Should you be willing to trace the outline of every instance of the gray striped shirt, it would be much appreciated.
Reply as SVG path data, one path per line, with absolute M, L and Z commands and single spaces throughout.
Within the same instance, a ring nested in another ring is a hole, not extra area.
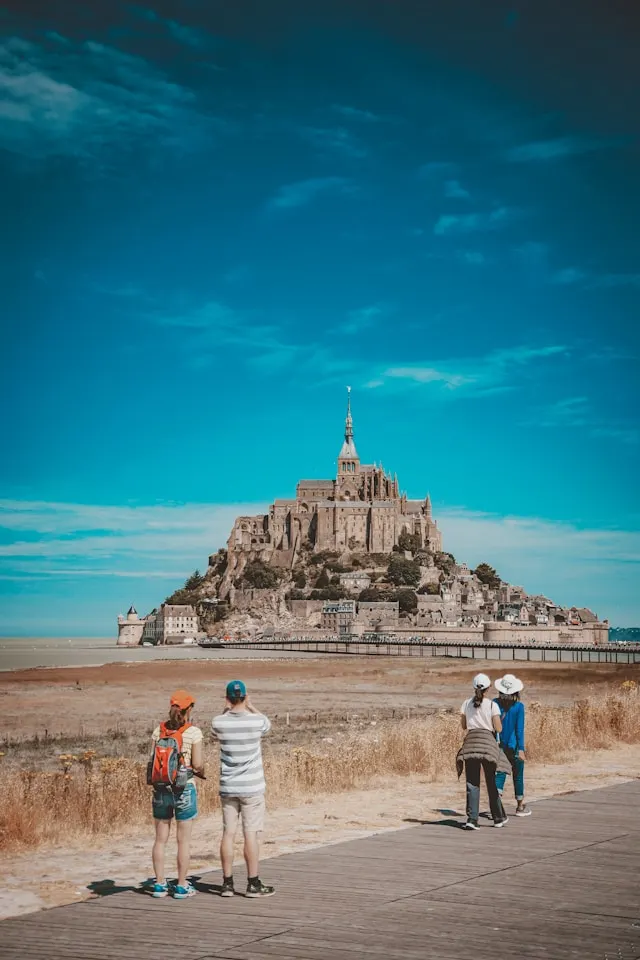
M 272 728 L 270 722 L 266 716 L 245 711 L 239 712 L 230 711 L 214 718 L 212 722 L 212 731 L 220 745 L 220 794 L 226 796 L 249 796 L 264 793 L 265 785 L 260 738 Z

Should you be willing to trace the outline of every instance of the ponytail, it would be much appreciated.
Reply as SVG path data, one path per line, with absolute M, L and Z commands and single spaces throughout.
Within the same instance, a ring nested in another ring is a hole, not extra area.
M 476 687 L 474 693 L 473 701 L 472 702 L 474 707 L 478 708 L 482 705 L 484 698 L 484 688 L 480 687 Z
M 186 723 L 186 716 L 190 708 L 183 710 L 176 704 L 171 704 L 169 718 L 166 723 L 167 728 L 174 731 L 179 729 Z

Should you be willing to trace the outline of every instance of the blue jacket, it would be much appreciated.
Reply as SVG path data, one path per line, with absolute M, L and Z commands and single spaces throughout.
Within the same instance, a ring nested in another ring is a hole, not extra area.
M 498 698 L 493 701 L 499 705 L 502 724 L 502 731 L 500 735 L 500 742 L 503 747 L 508 747 L 516 751 L 525 750 L 525 712 L 523 703 L 517 700 L 508 710 L 504 711 Z

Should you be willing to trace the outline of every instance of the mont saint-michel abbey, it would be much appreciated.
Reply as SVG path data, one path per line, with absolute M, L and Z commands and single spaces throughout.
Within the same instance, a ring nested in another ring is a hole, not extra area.
M 390 553 L 404 531 L 419 536 L 422 548 L 434 553 L 442 550 L 441 534 L 432 518 L 430 498 L 410 500 L 400 491 L 397 476 L 391 477 L 380 465 L 361 464 L 354 440 L 349 389 L 344 439 L 337 461 L 337 470 L 335 479 L 299 480 L 294 499 L 278 499 L 270 506 L 268 514 L 236 519 L 228 544 L 230 558 L 247 553 L 254 553 L 267 562 L 288 567 L 303 546 L 310 547 L 316 552 L 327 550 L 343 553 Z

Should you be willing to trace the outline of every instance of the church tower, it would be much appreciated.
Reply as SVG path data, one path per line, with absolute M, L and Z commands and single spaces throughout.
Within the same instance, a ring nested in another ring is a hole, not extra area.
M 345 428 L 344 441 L 338 457 L 338 480 L 342 480 L 346 478 L 354 478 L 359 474 L 360 468 L 360 462 L 353 438 L 353 424 L 351 412 L 351 404 L 350 399 L 351 387 L 347 387 L 348 396 L 347 413 L 345 421 Z

